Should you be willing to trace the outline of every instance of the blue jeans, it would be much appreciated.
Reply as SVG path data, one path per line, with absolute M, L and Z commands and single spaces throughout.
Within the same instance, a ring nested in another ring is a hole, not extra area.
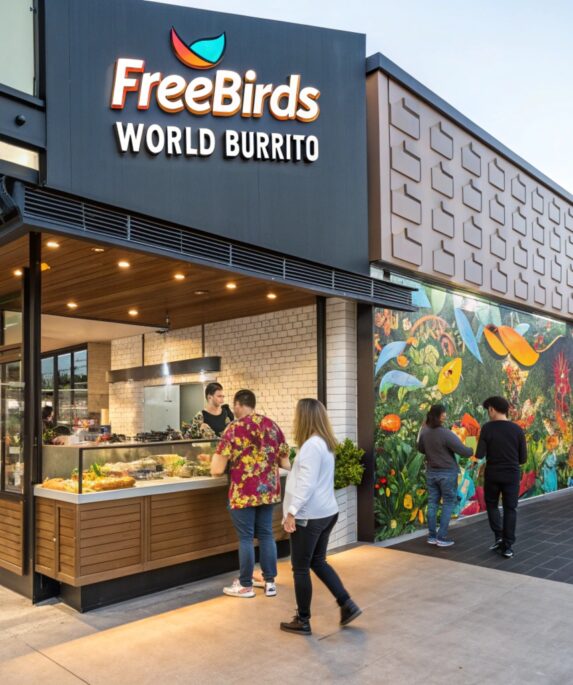
M 445 539 L 447 535 L 450 519 L 457 502 L 457 494 L 458 470 L 452 470 L 428 469 L 426 476 L 428 492 L 428 505 L 427 514 L 429 534 L 430 537 L 436 537 L 437 519 L 437 514 L 440 498 L 442 501 L 442 510 L 440 520 L 440 525 L 437 534 L 437 539 Z
M 274 505 L 269 504 L 239 509 L 230 509 L 231 517 L 239 539 L 239 546 L 240 582 L 243 587 L 251 587 L 255 561 L 254 538 L 259 540 L 260 563 L 264 579 L 268 582 L 273 582 L 277 573 L 277 550 L 272 528 L 272 521 Z

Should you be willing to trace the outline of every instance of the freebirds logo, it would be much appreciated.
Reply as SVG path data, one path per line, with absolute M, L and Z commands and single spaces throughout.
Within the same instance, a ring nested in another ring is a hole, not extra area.
M 242 118 L 261 119 L 267 112 L 278 121 L 295 121 L 309 124 L 320 116 L 319 98 L 321 92 L 313 86 L 302 86 L 301 74 L 291 74 L 283 84 L 258 83 L 256 71 L 249 69 L 242 75 L 232 70 L 217 69 L 212 77 L 203 75 L 188 79 L 178 74 L 164 75 L 160 72 L 147 70 L 144 59 L 120 58 L 116 61 L 112 87 L 111 109 L 123 111 L 128 97 L 135 99 L 137 110 L 148 110 L 155 104 L 164 112 L 174 115 L 185 111 L 194 116 L 233 117 L 240 114 Z M 114 126 L 120 152 L 138 153 L 143 147 L 153 154 L 196 156 L 206 157 L 214 154 L 217 144 L 214 132 L 207 128 L 151 125 L 116 122 Z M 248 159 L 280 161 L 316 161 L 318 157 L 318 137 L 274 132 L 225 130 L 223 137 L 223 153 L 226 158 L 241 157 Z M 203 38 L 187 44 L 172 26 L 170 33 L 170 41 L 174 56 L 189 69 L 200 70 L 214 69 L 223 59 L 228 44 L 225 32 L 213 38 Z

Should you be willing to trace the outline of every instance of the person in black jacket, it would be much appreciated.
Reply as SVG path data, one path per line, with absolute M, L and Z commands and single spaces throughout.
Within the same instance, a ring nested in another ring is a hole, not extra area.
M 484 497 L 490 526 L 496 539 L 490 549 L 501 552 L 504 557 L 511 558 L 514 553 L 512 547 L 515 541 L 515 533 L 520 480 L 520 465 L 525 463 L 527 456 L 526 438 L 523 430 L 515 423 L 508 419 L 509 403 L 504 397 L 494 396 L 484 400 L 483 407 L 487 410 L 490 420 L 482 428 L 476 452 L 478 460 L 486 457 L 486 464 L 484 482 Z M 498 509 L 500 494 L 502 499 L 503 521 Z
M 419 434 L 417 447 L 419 451 L 425 454 L 427 467 L 426 477 L 428 492 L 428 506 L 427 515 L 429 532 L 427 540 L 428 544 L 435 544 L 439 547 L 451 547 L 455 542 L 447 537 L 449 522 L 457 501 L 457 492 L 459 468 L 456 459 L 455 454 L 467 457 L 472 456 L 473 450 L 469 447 L 465 446 L 455 434 L 444 426 L 447 415 L 444 405 L 432 405 Z M 442 500 L 442 510 L 439 529 L 437 532 L 437 512 L 440 500 Z

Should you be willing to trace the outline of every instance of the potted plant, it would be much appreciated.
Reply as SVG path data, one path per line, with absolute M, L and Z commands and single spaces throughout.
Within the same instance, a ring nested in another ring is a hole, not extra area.
M 338 547 L 356 542 L 357 538 L 357 497 L 356 486 L 361 483 L 364 471 L 362 460 L 364 453 L 351 439 L 347 438 L 337 445 L 335 456 L 335 473 L 334 477 L 335 493 L 339 508 L 339 519 L 330 537 L 329 550 Z

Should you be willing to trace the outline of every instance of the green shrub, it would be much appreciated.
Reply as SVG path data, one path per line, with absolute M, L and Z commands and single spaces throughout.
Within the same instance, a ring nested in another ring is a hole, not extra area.
M 336 446 L 335 458 L 335 470 L 334 483 L 335 489 L 340 489 L 352 485 L 360 485 L 365 468 L 361 461 L 365 451 L 354 444 L 351 439 L 347 438 Z

